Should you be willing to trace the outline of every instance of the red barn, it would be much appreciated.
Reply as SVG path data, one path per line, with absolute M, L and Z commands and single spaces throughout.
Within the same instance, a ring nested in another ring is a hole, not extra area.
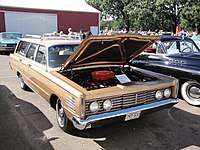
M 100 12 L 86 3 L 84 0 L 0 0 L 0 32 L 4 31 L 11 32 L 20 32 L 24 34 L 38 34 L 40 35 L 44 33 L 56 31 L 58 32 L 63 31 L 64 33 L 68 33 L 68 28 L 72 28 L 74 32 L 79 32 L 81 28 L 85 31 L 91 31 L 94 35 L 98 34 L 100 25 Z

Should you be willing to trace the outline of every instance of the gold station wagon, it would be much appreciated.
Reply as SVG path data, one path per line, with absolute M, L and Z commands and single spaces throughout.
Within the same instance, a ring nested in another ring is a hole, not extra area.
M 149 71 L 130 66 L 129 62 L 137 56 L 159 38 L 158 36 L 148 36 L 129 34 L 120 34 L 109 36 L 92 36 L 85 39 L 83 41 L 75 40 L 43 38 L 39 39 L 28 38 L 24 38 L 19 41 L 14 53 L 10 55 L 10 66 L 15 71 L 21 82 L 21 88 L 26 90 L 28 87 L 40 95 L 43 99 L 47 100 L 56 111 L 57 120 L 61 129 L 67 132 L 75 128 L 82 130 L 85 129 L 98 126 L 113 121 L 127 121 L 141 117 L 145 113 L 170 107 L 177 103 L 178 80 L 174 78 Z

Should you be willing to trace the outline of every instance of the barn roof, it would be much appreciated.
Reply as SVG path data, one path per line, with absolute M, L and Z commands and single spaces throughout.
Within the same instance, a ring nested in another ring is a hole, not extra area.
M 0 0 L 0 7 L 2 6 L 6 7 L 19 8 L 39 9 L 46 10 L 52 10 L 69 11 L 86 12 L 99 13 L 99 11 L 86 3 L 85 0 Z

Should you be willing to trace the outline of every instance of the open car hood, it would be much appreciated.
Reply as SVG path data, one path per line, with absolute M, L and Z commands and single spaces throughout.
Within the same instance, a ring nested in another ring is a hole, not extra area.
M 77 48 L 73 53 L 66 61 L 60 70 L 64 70 L 74 68 L 87 66 L 92 65 L 123 65 L 127 64 L 130 60 L 136 57 L 143 51 L 153 43 L 157 40 L 160 39 L 160 36 L 147 36 L 136 34 L 118 34 L 120 35 L 104 36 L 91 36 L 83 40 Z

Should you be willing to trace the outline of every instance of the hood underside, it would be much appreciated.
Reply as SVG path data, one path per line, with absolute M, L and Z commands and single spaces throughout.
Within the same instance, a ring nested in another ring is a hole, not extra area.
M 62 70 L 70 69 L 71 68 L 82 67 L 92 65 L 124 65 L 128 63 L 129 61 L 137 56 L 148 47 L 157 40 L 160 39 L 160 36 L 147 36 L 136 34 L 118 34 L 120 35 L 104 36 L 91 36 L 82 41 L 81 43 L 74 52 L 67 60 L 61 69 Z

